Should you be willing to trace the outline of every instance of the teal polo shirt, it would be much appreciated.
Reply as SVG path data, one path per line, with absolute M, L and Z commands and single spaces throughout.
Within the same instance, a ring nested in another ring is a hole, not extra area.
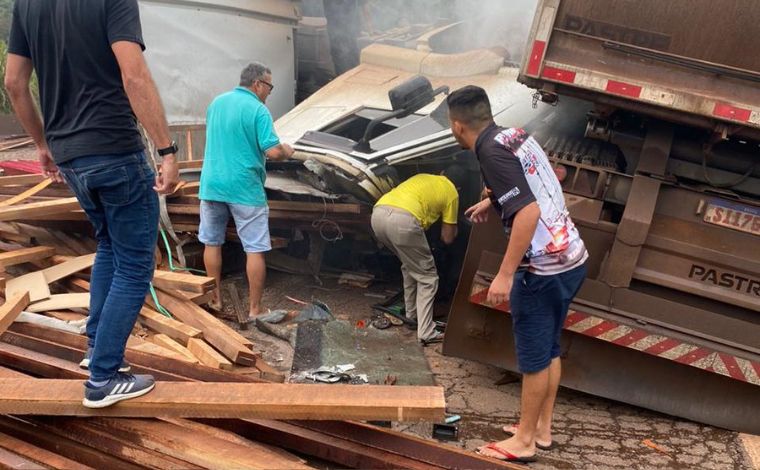
M 274 131 L 273 120 L 269 111 L 257 96 L 247 88 L 238 87 L 215 98 L 207 110 L 206 129 L 206 144 L 200 184 L 199 198 L 203 200 L 263 207 L 267 205 L 266 195 L 264 185 L 266 176 L 265 163 L 265 152 L 280 143 Z

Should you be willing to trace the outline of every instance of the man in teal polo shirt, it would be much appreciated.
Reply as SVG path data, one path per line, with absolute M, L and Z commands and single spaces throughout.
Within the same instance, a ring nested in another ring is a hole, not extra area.
M 226 228 L 231 214 L 247 257 L 246 268 L 250 292 L 249 316 L 253 317 L 261 312 L 261 300 L 266 272 L 264 252 L 271 250 L 268 222 L 269 213 L 264 185 L 266 176 L 265 159 L 284 160 L 293 155 L 293 148 L 281 142 L 274 131 L 272 116 L 264 104 L 274 87 L 270 69 L 257 61 L 248 65 L 241 73 L 240 86 L 215 98 L 207 110 L 207 130 L 205 155 L 201 176 L 199 197 L 201 201 L 199 240 L 205 245 L 204 262 L 208 275 L 217 280 L 210 307 L 221 311 L 220 285 L 222 264 L 221 248 L 226 238 Z

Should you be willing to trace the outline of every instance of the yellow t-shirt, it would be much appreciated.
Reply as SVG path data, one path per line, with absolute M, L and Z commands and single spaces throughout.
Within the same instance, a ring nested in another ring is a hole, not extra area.
M 408 179 L 384 195 L 377 201 L 376 206 L 384 205 L 400 208 L 409 212 L 417 218 L 423 229 L 427 229 L 441 217 L 444 223 L 456 225 L 458 212 L 458 194 L 455 186 L 449 179 L 443 176 L 427 174 L 418 174 Z

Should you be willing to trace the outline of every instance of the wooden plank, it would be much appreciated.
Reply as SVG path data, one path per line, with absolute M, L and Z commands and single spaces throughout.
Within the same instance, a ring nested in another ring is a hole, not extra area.
M 0 366 L 0 379 L 7 378 L 27 378 L 28 375 L 6 367 Z
M 343 439 L 282 421 L 266 420 L 217 420 L 202 420 L 202 421 L 231 431 L 242 436 L 290 450 L 336 464 L 338 468 L 377 469 L 440 470 L 444 468 L 470 468 L 466 467 L 441 466 L 429 464 L 407 457 L 401 453 L 387 452 L 376 448 L 369 442 Z M 494 468 L 501 468 L 496 461 L 492 460 Z
M 35 195 L 46 188 L 52 183 L 52 179 L 46 179 L 31 188 L 26 190 L 21 193 L 6 200 L 0 201 L 0 207 L 6 207 L 21 202 L 25 200 L 31 196 Z
M 175 425 L 169 422 L 154 420 L 130 420 L 107 418 L 98 418 L 97 422 L 102 423 L 103 427 L 122 439 L 135 443 L 166 455 L 185 460 L 195 465 L 206 468 L 252 470 L 259 469 L 289 469 L 298 470 L 311 468 L 298 457 L 252 442 L 247 443 L 235 442 L 220 438 L 196 428 Z
M 33 302 L 49 298 L 51 294 L 48 284 L 42 271 L 35 271 L 7 281 L 6 284 L 6 296 L 10 297 L 20 292 L 29 292 L 29 300 Z
M 261 383 L 261 379 L 212 368 L 199 364 L 190 364 L 185 362 L 156 356 L 127 348 L 125 355 L 126 360 L 140 373 L 150 373 L 160 380 L 175 380 L 222 382 L 240 382 Z M 39 350 L 34 344 L 44 340 L 46 347 L 55 346 L 77 351 L 70 356 L 69 360 L 78 362 L 82 357 L 87 347 L 87 338 L 81 335 L 54 331 L 37 325 L 14 323 L 2 337 L 3 341 L 18 343 L 24 347 Z M 55 356 L 61 356 L 61 352 L 57 352 Z M 17 337 L 9 337 L 13 333 Z M 23 339 L 23 343 L 18 342 Z
M 0 306 L 0 334 L 6 330 L 15 320 L 18 316 L 29 304 L 29 292 L 19 292 L 8 298 L 4 304 Z
M 238 341 L 236 335 L 230 334 L 232 330 L 228 327 L 220 328 L 216 322 L 222 323 L 214 318 L 203 309 L 189 301 L 181 300 L 157 290 L 158 298 L 163 307 L 170 311 L 174 317 L 187 324 L 199 329 L 203 332 L 203 338 L 210 344 L 216 348 L 226 357 L 237 364 L 246 365 L 254 365 L 257 356 L 249 349 Z M 152 303 L 152 299 L 148 300 Z
M 159 333 L 161 333 L 177 341 L 181 344 L 186 346 L 191 338 L 202 338 L 202 331 L 198 329 L 186 324 L 165 316 L 149 308 L 143 307 L 140 312 L 139 320 L 147 327 Z
M 64 262 L 43 270 L 47 283 L 51 283 L 92 267 L 95 260 L 95 253 L 79 256 L 69 259 Z
M 215 327 L 233 338 L 239 343 L 243 345 L 249 349 L 253 349 L 253 342 L 233 329 L 204 309 L 194 305 L 192 308 L 204 324 Z M 177 291 L 169 294 L 179 299 L 187 301 L 191 306 L 190 294 L 181 291 Z
M 15 452 L 10 451 L 4 448 L 0 447 L 0 468 L 18 470 L 46 470 L 46 468 L 39 464 Z
M 206 304 L 212 300 L 213 300 L 213 292 L 202 294 L 192 294 L 188 296 L 188 299 L 197 305 L 202 305 Z
M 4 269 L 11 266 L 33 261 L 38 261 L 52 256 L 55 252 L 55 248 L 46 246 L 33 247 L 25 248 L 3 253 L 0 253 L 0 269 Z
M 99 469 L 144 470 L 144 467 L 114 457 L 94 448 L 48 433 L 41 433 L 35 427 L 8 417 L 0 417 L 0 430 L 20 439 L 31 442 L 38 446 L 94 468 Z
M 0 382 L 0 414 L 70 416 L 154 417 L 256 418 L 326 420 L 347 419 L 353 420 L 438 421 L 444 419 L 445 401 L 443 388 L 419 386 L 288 384 L 251 383 L 157 382 L 154 390 L 142 397 L 121 402 L 118 406 L 95 410 L 82 407 L 82 380 L 28 379 L 6 379 Z
M 180 290 L 203 294 L 207 293 L 214 289 L 215 285 L 214 279 L 210 277 L 193 275 L 194 274 L 172 272 L 160 270 L 156 270 L 154 274 L 153 281 L 154 286 L 169 291 Z
M 161 357 L 186 362 L 190 362 L 187 358 L 181 354 L 154 343 L 135 336 L 129 336 L 127 344 L 127 349 L 139 351 Z
M 43 465 L 46 468 L 50 468 L 72 470 L 94 470 L 92 468 L 42 448 L 36 446 L 27 442 L 4 433 L 0 433 L 0 447 L 13 451 L 25 456 L 29 459 Z
M 81 209 L 80 205 L 75 197 L 58 199 L 0 208 L 0 221 L 6 221 L 22 219 L 29 219 L 37 217 L 45 217 L 64 214 L 65 213 Z
M 53 418 L 42 417 L 29 420 L 42 432 L 55 435 L 107 452 L 110 455 L 150 469 L 163 470 L 172 470 L 197 469 L 201 468 L 190 463 L 149 449 L 137 443 L 133 443 L 116 436 L 103 426 L 95 419 L 85 420 L 73 418 L 63 418 L 59 417 Z M 139 427 L 143 420 L 126 420 L 136 422 L 136 427 Z
M 188 349 L 174 340 L 168 336 L 164 334 L 158 334 L 151 337 L 151 341 L 158 345 L 175 352 L 185 357 L 185 361 L 193 363 L 198 363 L 199 361 Z
M 272 382 L 284 383 L 286 378 L 285 374 L 284 374 L 265 362 L 259 357 L 256 362 L 255 368 L 260 371 L 260 377 L 265 380 Z
M 249 328 L 251 321 L 249 314 L 249 310 L 246 305 L 243 305 L 242 299 L 234 283 L 230 283 L 226 286 L 238 323 L 239 327 L 243 330 L 247 330 Z
M 188 349 L 200 362 L 210 367 L 228 370 L 232 370 L 232 363 L 201 339 L 194 338 L 189 340 Z
M 24 175 L 4 176 L 0 177 L 0 186 L 21 186 L 38 184 L 48 178 L 41 174 L 31 174 L 29 175 Z
M 32 313 L 45 312 L 51 310 L 62 310 L 76 308 L 89 308 L 90 302 L 90 293 L 70 293 L 68 294 L 63 294 L 51 295 L 50 298 L 32 304 L 27 307 L 27 311 Z

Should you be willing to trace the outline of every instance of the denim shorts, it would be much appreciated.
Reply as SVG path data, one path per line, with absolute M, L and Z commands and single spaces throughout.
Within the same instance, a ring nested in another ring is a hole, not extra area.
M 222 246 L 226 239 L 226 232 L 230 214 L 234 220 L 239 238 L 246 253 L 258 253 L 272 250 L 268 221 L 270 209 L 266 206 L 252 206 L 202 200 L 200 206 L 200 216 L 199 239 L 204 245 L 215 246 Z
M 580 288 L 586 276 L 586 268 L 585 264 L 563 273 L 543 276 L 520 270 L 515 275 L 510 297 L 510 302 L 518 367 L 521 373 L 533 373 L 541 371 L 548 367 L 552 359 L 560 356 L 560 338 L 570 304 Z

